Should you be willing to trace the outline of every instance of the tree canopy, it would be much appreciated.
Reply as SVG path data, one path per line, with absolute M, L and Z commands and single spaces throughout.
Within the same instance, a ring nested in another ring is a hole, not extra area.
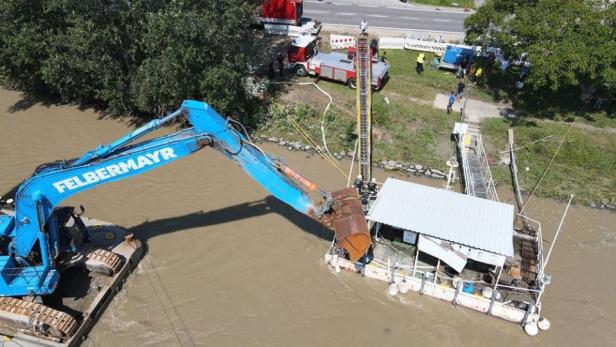
M 221 113 L 244 117 L 254 111 L 255 101 L 245 90 L 243 80 L 254 68 L 260 47 L 253 28 L 255 0 L 130 0 L 8 0 L 0 2 L 0 73 L 5 81 L 15 88 L 30 93 L 53 96 L 63 102 L 100 105 L 113 114 L 160 114 L 176 107 L 184 98 L 202 99 L 214 105 Z
M 616 94 L 616 3 L 603 0 L 488 0 L 476 13 L 468 17 L 465 22 L 467 43 L 499 47 L 510 57 L 516 57 L 526 52 L 533 66 L 527 79 L 527 84 L 535 89 L 546 88 L 556 92 L 562 89 L 581 86 L 593 87 L 607 95 Z

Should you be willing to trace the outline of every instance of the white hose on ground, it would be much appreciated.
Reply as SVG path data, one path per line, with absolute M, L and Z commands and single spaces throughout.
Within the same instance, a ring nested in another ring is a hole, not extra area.
M 314 86 L 329 98 L 329 102 L 324 111 L 322 117 L 321 124 L 321 128 L 323 145 L 328 154 L 337 162 L 336 158 L 332 155 L 327 146 L 326 138 L 325 133 L 325 116 L 330 107 L 333 102 L 333 101 L 332 97 L 315 83 L 313 83 Z

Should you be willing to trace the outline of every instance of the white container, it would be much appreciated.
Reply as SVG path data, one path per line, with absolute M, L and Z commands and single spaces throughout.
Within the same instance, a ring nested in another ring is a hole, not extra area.
M 540 317 L 537 323 L 538 328 L 545 331 L 549 329 L 551 325 L 550 321 L 543 317 Z
M 394 283 L 391 283 L 388 288 L 388 291 L 389 295 L 394 296 L 396 296 L 398 294 L 399 290 L 398 285 Z
M 406 282 L 402 282 L 398 284 L 398 289 L 401 294 L 406 294 L 411 290 Z
M 524 325 L 524 330 L 529 336 L 533 336 L 537 335 L 539 330 L 537 324 L 533 322 L 529 322 Z

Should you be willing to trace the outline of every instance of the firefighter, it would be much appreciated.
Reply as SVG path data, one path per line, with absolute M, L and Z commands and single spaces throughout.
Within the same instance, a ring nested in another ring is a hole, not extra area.
M 284 77 L 284 56 L 280 53 L 278 53 L 277 58 L 276 58 L 279 66 L 280 78 Z
M 365 21 L 365 17 L 360 24 L 359 28 L 360 28 L 362 34 L 366 34 L 368 29 L 368 24 L 366 20 Z
M 417 74 L 421 74 L 424 70 L 423 65 L 425 61 L 425 55 L 424 53 L 420 53 L 417 58 L 416 70 Z

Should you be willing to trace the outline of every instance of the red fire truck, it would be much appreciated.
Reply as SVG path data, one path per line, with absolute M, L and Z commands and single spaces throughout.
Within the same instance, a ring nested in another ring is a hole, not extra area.
M 292 44 L 288 49 L 288 53 L 289 69 L 299 76 L 315 76 L 326 79 L 339 81 L 347 84 L 351 89 L 355 89 L 356 85 L 354 57 L 347 54 L 335 52 L 327 53 L 319 52 L 316 46 L 317 37 L 307 36 L 302 36 L 293 40 Z M 373 59 L 372 64 L 371 79 L 371 83 L 374 88 L 378 90 L 383 86 L 388 76 L 389 65 L 383 62 L 379 62 Z
M 303 0 L 261 0 L 260 13 L 258 17 L 258 22 L 264 25 L 266 32 L 273 34 L 283 34 L 293 36 L 299 36 L 309 34 L 318 34 L 322 26 L 320 22 L 302 17 L 303 13 Z

